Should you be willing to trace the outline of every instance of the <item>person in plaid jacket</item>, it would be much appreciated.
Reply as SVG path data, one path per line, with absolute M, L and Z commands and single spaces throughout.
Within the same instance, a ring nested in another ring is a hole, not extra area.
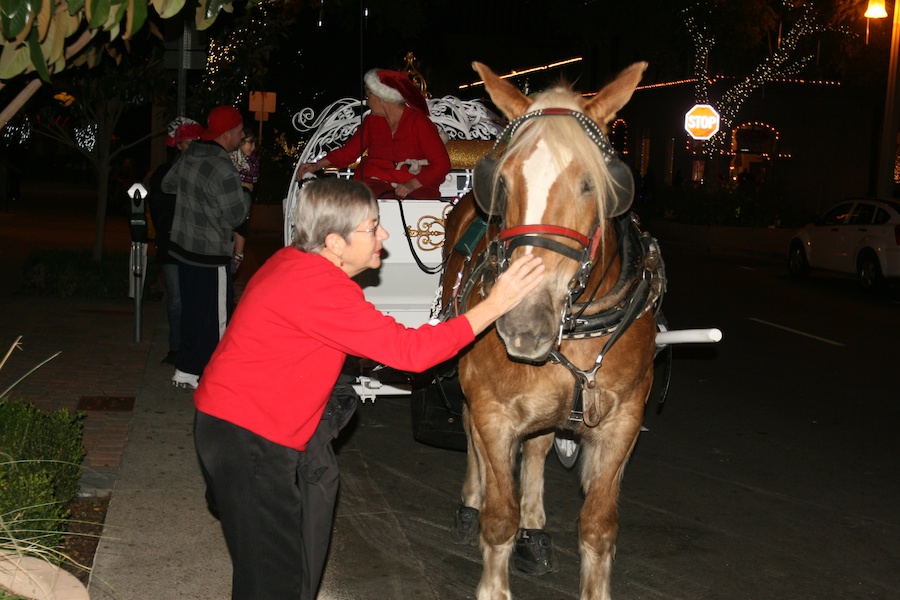
M 220 106 L 210 111 L 207 128 L 201 131 L 200 140 L 192 144 L 172 167 L 162 182 L 163 192 L 176 194 L 176 203 L 170 238 L 169 252 L 178 262 L 180 288 L 182 296 L 181 340 L 172 385 L 196 389 L 201 375 L 225 329 L 233 303 L 230 265 L 234 251 L 233 230 L 245 221 L 249 212 L 250 197 L 231 161 L 230 153 L 239 147 L 243 137 L 243 120 L 239 111 L 229 106 Z

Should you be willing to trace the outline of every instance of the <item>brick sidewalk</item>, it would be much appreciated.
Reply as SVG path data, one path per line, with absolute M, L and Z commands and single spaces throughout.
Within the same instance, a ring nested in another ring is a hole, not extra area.
M 12 397 L 30 400 L 43 409 L 53 410 L 61 408 L 86 411 L 84 442 L 87 450 L 82 481 L 82 493 L 105 495 L 111 490 L 121 458 L 133 412 L 133 407 L 148 361 L 158 361 L 163 357 L 148 357 L 151 338 L 159 318 L 165 318 L 161 303 L 144 301 L 142 309 L 142 342 L 135 343 L 134 302 L 126 298 L 110 301 L 25 296 L 16 294 L 22 283 L 22 268 L 28 255 L 36 249 L 56 248 L 78 250 L 91 248 L 94 234 L 93 190 L 69 186 L 23 188 L 24 199 L 0 214 L 0 357 L 4 355 L 18 336 L 22 336 L 21 350 L 14 351 L 0 373 L 0 390 L 58 351 L 62 353 L 28 377 L 13 391 Z M 126 219 L 120 216 L 107 217 L 104 237 L 106 250 L 128 251 L 131 241 Z
M 147 369 L 171 368 L 158 366 L 168 346 L 164 339 L 151 356 L 151 340 L 159 325 L 164 336 L 167 330 L 164 302 L 143 301 L 141 342 L 135 342 L 134 300 L 109 301 L 23 296 L 16 293 L 22 284 L 22 268 L 28 255 L 36 249 L 58 248 L 74 250 L 89 249 L 93 243 L 95 190 L 34 184 L 23 189 L 24 199 L 0 214 L 0 359 L 20 334 L 22 351 L 14 351 L 0 373 L 0 391 L 54 352 L 62 353 L 23 381 L 12 394 L 49 410 L 63 408 L 85 411 L 84 442 L 87 451 L 82 479 L 82 493 L 107 496 L 113 487 L 133 415 L 135 403 Z M 280 228 L 253 223 L 248 241 L 247 256 L 235 285 L 238 295 L 254 271 L 282 244 Z M 126 218 L 112 215 L 105 220 L 104 241 L 105 250 L 129 250 L 131 242 Z
M 62 408 L 85 411 L 84 439 L 87 455 L 84 461 L 85 473 L 82 479 L 82 493 L 102 495 L 109 494 L 124 448 L 136 398 L 147 363 L 157 358 L 148 356 L 153 329 L 162 312 L 159 302 L 143 304 L 142 342 L 134 342 L 134 304 L 126 302 L 109 302 L 21 296 L 0 296 L 0 348 L 4 354 L 18 335 L 22 335 L 21 350 L 14 351 L 0 373 L 0 385 L 6 386 L 40 362 L 58 351 L 59 355 L 29 376 L 15 388 L 12 397 L 30 400 L 42 409 L 53 410 Z

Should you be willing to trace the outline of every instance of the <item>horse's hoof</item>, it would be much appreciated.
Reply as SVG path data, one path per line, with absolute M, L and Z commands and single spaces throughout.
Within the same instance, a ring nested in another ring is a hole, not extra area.
M 479 512 L 477 509 L 460 505 L 456 512 L 453 528 L 450 534 L 451 542 L 459 544 L 476 544 L 478 539 L 479 529 Z
M 513 558 L 515 567 L 519 570 L 528 574 L 543 575 L 557 570 L 555 558 L 550 534 L 543 530 L 535 529 L 520 529 L 516 540 Z

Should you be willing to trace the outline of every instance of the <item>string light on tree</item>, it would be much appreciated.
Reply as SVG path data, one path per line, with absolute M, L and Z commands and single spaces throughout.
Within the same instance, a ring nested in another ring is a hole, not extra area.
M 713 4 L 706 2 L 697 2 L 683 11 L 685 21 L 691 36 L 695 51 L 695 99 L 698 104 L 713 104 L 721 116 L 721 127 L 719 132 L 703 144 L 700 153 L 709 155 L 725 153 L 729 134 L 744 104 L 750 96 L 764 85 L 796 75 L 814 59 L 812 55 L 798 55 L 800 42 L 826 29 L 816 20 L 814 2 L 796 3 L 786 0 L 780 3 L 786 15 L 796 15 L 796 20 L 791 24 L 787 33 L 781 37 L 778 45 L 752 72 L 722 94 L 718 101 L 709 101 L 709 88 L 713 80 L 709 76 L 709 58 L 716 41 L 715 36 L 710 34 L 702 21 L 711 17 Z
M 97 124 L 96 123 L 84 126 L 76 127 L 73 130 L 75 139 L 80 148 L 84 149 L 88 153 L 92 152 L 96 142 Z

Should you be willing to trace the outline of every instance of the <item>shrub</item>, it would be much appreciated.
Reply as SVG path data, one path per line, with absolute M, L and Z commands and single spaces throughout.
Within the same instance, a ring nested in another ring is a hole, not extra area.
M 58 546 L 66 525 L 67 505 L 79 493 L 80 465 L 86 453 L 83 443 L 83 425 L 84 413 L 73 413 L 67 410 L 43 411 L 28 402 L 0 400 L 0 518 L 2 522 L 0 544 L 28 548 L 35 546 L 50 548 Z
M 129 279 L 132 277 L 129 252 L 105 252 L 101 261 L 94 261 L 89 250 L 79 251 L 49 249 L 34 251 L 27 257 L 24 268 L 24 285 L 21 292 L 26 294 L 84 298 L 121 299 L 128 297 Z M 157 276 L 154 260 L 149 259 L 144 275 L 146 292 L 146 281 L 153 282 Z

